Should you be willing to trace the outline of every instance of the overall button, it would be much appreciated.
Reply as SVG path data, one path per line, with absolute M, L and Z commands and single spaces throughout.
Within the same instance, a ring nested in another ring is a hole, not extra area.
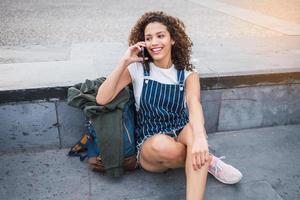
M 146 85 L 149 81 L 150 80 L 145 80 Z
M 184 90 L 183 89 L 182 85 L 180 88 L 180 91 Z

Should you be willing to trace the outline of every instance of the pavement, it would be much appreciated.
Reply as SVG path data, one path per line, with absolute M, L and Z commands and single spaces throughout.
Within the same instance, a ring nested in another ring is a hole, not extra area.
M 149 200 L 184 199 L 185 191 L 184 169 L 174 169 L 161 174 L 150 173 L 140 169 L 126 173 L 121 179 L 113 179 L 89 170 L 86 163 L 82 162 L 77 158 L 67 158 L 68 149 L 61 149 L 51 148 L 37 151 L 28 149 L 18 153 L 10 152 L 0 154 L 0 199 L 11 200 L 40 200 L 44 199 L 67 200 L 94 200 Z M 226 156 L 225 162 L 229 163 L 240 169 L 244 176 L 240 183 L 233 185 L 224 185 L 209 175 L 207 185 L 206 200 L 222 199 L 227 200 L 295 200 L 300 198 L 300 147 L 300 125 L 291 125 L 227 132 L 220 132 L 208 135 L 211 151 L 218 156 Z
M 300 8 L 300 2 L 297 0 L 287 0 L 289 1 L 283 0 L 241 0 L 237 1 L 233 0 L 218 0 L 221 2 L 228 3 L 235 6 L 246 9 L 255 11 L 264 14 L 271 16 L 287 21 L 299 24 L 300 20 L 300 13 L 298 12 Z
M 79 0 L 65 0 L 61 1 L 57 0 L 42 0 L 38 1 L 32 0 L 25 1 L 15 0 L 3 0 L 0 5 L 0 15 L 1 21 L 0 26 L 1 34 L 0 36 L 1 46 L 16 46 L 25 47 L 28 45 L 40 45 L 44 46 L 56 44 L 60 46 L 68 45 L 72 43 L 83 42 L 119 42 L 126 43 L 131 28 L 139 17 L 146 11 L 155 10 L 163 10 L 182 19 L 186 24 L 187 30 L 191 37 L 196 43 L 202 39 L 217 38 L 239 38 L 244 36 L 261 37 L 282 36 L 282 34 L 275 31 L 267 30 L 254 24 L 250 24 L 219 12 L 190 1 L 176 0 L 172 1 L 162 0 L 141 1 L 137 0 L 126 0 L 122 1 L 116 0 L 109 1 L 97 0 L 91 0 L 83 2 Z

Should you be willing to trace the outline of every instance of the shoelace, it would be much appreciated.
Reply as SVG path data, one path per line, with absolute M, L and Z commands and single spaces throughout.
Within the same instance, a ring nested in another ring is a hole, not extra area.
M 217 161 L 216 161 L 214 166 L 211 168 L 214 172 L 214 174 L 218 174 L 218 171 L 219 173 L 222 169 L 222 167 L 221 167 L 219 162 Z M 218 159 L 222 160 L 226 158 L 225 156 L 222 156 L 219 158 Z

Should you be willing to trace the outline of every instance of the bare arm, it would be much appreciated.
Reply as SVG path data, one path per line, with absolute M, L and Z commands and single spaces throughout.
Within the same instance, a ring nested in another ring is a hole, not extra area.
M 200 88 L 199 77 L 197 73 L 193 73 L 186 79 L 186 93 L 187 103 L 189 111 L 189 122 L 192 130 L 193 138 L 191 150 L 192 156 L 192 163 L 194 170 L 200 169 L 209 159 L 209 154 L 208 150 L 207 137 L 204 125 L 204 119 L 202 107 L 200 101 Z
M 205 121 L 204 120 L 203 111 L 202 106 L 200 102 L 200 88 L 199 77 L 197 73 L 193 73 L 187 78 L 186 83 L 186 91 L 187 105 L 189 109 L 189 121 L 193 131 L 194 137 L 205 138 L 207 137 L 206 132 L 204 126 Z
M 96 98 L 97 103 L 101 105 L 104 105 L 112 101 L 118 94 L 122 89 L 132 81 L 129 72 L 127 68 L 131 63 L 136 62 L 142 61 L 142 58 L 141 58 L 136 55 L 141 51 L 141 48 L 145 46 L 144 42 L 141 42 L 129 47 L 126 52 L 124 56 L 122 57 L 117 66 L 113 71 L 106 79 L 99 88 L 98 91 Z
M 129 72 L 127 68 L 128 65 L 125 60 L 121 59 L 119 63 L 115 69 L 113 71 L 106 79 L 99 88 L 98 91 L 96 98 L 97 103 L 101 105 L 104 105 L 112 101 L 123 88 L 131 82 L 131 78 Z

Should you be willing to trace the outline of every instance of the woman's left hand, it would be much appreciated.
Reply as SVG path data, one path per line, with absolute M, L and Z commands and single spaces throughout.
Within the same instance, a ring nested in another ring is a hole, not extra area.
M 194 170 L 197 170 L 201 168 L 209 159 L 209 153 L 207 139 L 203 137 L 198 137 L 194 139 L 194 140 L 191 147 L 191 159 Z

